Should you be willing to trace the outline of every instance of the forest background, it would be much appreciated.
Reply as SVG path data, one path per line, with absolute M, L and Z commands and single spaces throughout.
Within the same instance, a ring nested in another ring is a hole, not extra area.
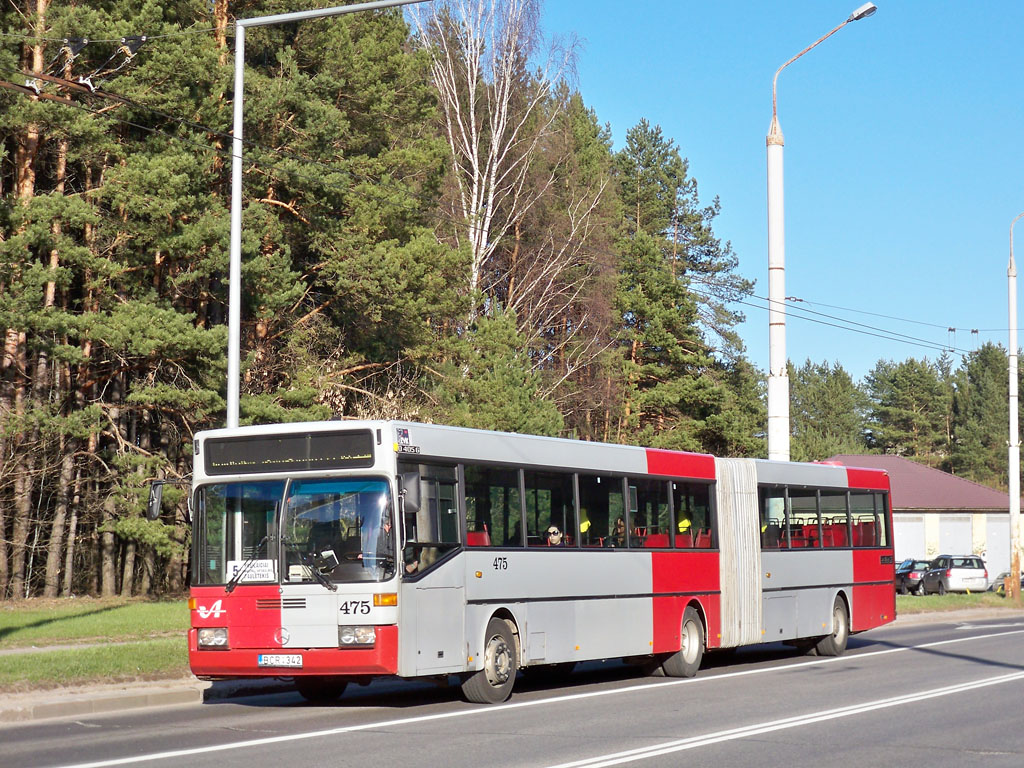
M 396 418 L 741 456 L 765 456 L 765 376 L 744 357 L 737 308 L 754 287 L 738 273 L 739 258 L 713 229 L 720 201 L 700 195 L 680 146 L 645 119 L 628 131 L 620 147 L 573 87 L 573 41 L 546 41 L 538 25 L 540 0 L 438 1 L 415 11 L 382 11 L 250 30 L 246 40 L 241 422 L 245 424 L 327 419 Z M 188 480 L 193 433 L 225 424 L 233 19 L 296 11 L 295 1 L 25 0 L 0 7 L 0 327 L 4 335 L 0 388 L 0 597 L 176 594 L 187 585 L 189 540 L 184 490 L 167 487 L 162 520 L 149 523 L 142 514 L 152 479 Z M 1006 489 L 1007 358 L 1005 349 L 988 344 L 963 358 L 882 360 L 858 383 L 836 361 L 790 366 L 793 460 L 820 460 L 836 453 L 895 453 L 1002 489 Z

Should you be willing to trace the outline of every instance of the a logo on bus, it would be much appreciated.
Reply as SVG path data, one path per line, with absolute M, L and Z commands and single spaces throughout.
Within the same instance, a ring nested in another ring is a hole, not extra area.
M 223 609 L 222 605 L 222 601 L 218 599 L 209 607 L 198 606 L 197 611 L 202 619 L 207 619 L 211 617 L 218 618 L 223 614 L 226 613 L 226 609 Z

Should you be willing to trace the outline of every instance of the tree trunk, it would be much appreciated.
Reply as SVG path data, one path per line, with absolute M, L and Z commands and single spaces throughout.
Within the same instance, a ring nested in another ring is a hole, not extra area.
M 135 563 L 137 546 L 135 541 L 129 540 L 125 544 L 120 595 L 123 598 L 131 597 L 133 592 Z
M 55 508 L 47 550 L 44 590 L 44 597 L 53 598 L 58 596 L 60 584 L 60 565 L 64 539 L 64 532 L 74 468 L 74 445 L 63 440 L 61 442 L 63 456 L 61 464 Z
M 103 505 L 102 527 L 99 534 L 100 538 L 100 594 L 104 597 L 114 597 L 117 593 L 116 557 L 117 553 L 116 537 L 113 531 L 107 530 L 108 526 L 112 525 L 115 518 L 115 503 L 112 495 L 108 495 Z
M 71 504 L 71 514 L 68 527 L 64 574 L 62 593 L 65 597 L 73 596 L 74 576 L 74 558 L 77 541 L 78 511 L 80 507 L 81 493 L 81 469 L 75 471 L 74 489 Z

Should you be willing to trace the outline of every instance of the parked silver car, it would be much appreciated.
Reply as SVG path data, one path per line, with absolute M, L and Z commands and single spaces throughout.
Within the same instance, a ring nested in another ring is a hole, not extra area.
M 931 562 L 921 581 L 921 588 L 924 594 L 933 593 L 943 594 L 949 592 L 985 591 L 988 586 L 988 576 L 986 567 L 981 557 L 974 555 L 960 556 L 940 555 Z

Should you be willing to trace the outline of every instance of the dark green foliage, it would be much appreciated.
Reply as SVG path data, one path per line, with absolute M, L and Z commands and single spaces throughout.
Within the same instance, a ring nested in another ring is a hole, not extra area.
M 972 480 L 1005 488 L 1007 484 L 1008 391 L 1007 358 L 1005 349 L 987 342 L 979 349 L 969 354 L 954 378 L 952 409 L 954 421 L 951 468 L 954 473 Z
M 791 406 L 790 421 L 792 434 L 791 443 L 791 458 L 795 461 L 815 461 L 825 459 L 834 454 L 864 452 L 866 447 L 865 439 L 867 398 L 840 364 L 814 363 L 808 360 L 798 370 L 789 363 L 788 372 L 790 383 Z
M 926 360 L 909 359 L 900 363 L 880 361 L 866 378 L 865 385 L 871 401 L 869 426 L 872 445 L 881 452 L 903 456 L 936 465 L 944 458 L 946 445 L 946 417 L 951 404 L 937 367 Z
M 449 343 L 450 355 L 443 369 L 443 377 L 436 391 L 437 398 L 436 415 L 454 425 L 511 432 L 557 436 L 563 428 L 563 419 L 555 405 L 541 396 L 541 376 L 535 369 L 525 350 L 526 345 L 517 330 L 514 316 L 498 312 L 491 317 L 480 317 L 473 328 Z
M 557 83 L 529 110 L 525 90 L 541 83 L 522 54 L 508 106 L 524 120 L 522 136 L 534 142 L 520 196 L 504 195 L 478 282 L 454 191 L 454 172 L 430 74 L 430 51 L 416 47 L 401 12 L 386 11 L 249 30 L 246 53 L 242 252 L 243 260 L 241 422 L 254 423 L 365 417 L 420 418 L 483 428 L 620 441 L 737 455 L 763 454 L 763 382 L 744 357 L 733 330 L 740 317 L 726 306 L 750 287 L 736 272 L 737 258 L 713 231 L 719 201 L 704 205 L 677 144 L 643 120 L 615 154 L 610 132 L 567 84 Z M 230 19 L 296 10 L 282 0 L 207 3 L 107 0 L 85 4 L 51 4 L 43 20 L 0 8 L 3 75 L 52 62 L 57 75 L 93 76 L 98 94 L 44 84 L 47 92 L 72 99 L 73 107 L 0 90 L 0 319 L 6 347 L 0 383 L 0 595 L 173 592 L 185 585 L 189 545 L 184 486 L 167 485 L 160 522 L 144 520 L 146 491 L 152 478 L 189 481 L 193 434 L 224 424 L 232 99 Z M 71 63 L 58 56 L 61 38 L 85 35 L 94 41 Z M 145 33 L 151 38 L 129 62 L 118 50 L 120 36 Z

